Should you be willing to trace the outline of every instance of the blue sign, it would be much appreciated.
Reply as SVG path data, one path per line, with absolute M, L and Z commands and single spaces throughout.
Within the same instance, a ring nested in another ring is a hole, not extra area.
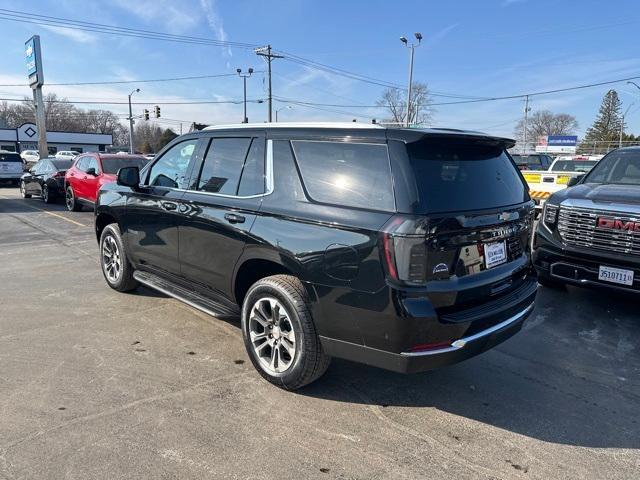
M 549 135 L 547 138 L 547 146 L 560 146 L 571 147 L 577 145 L 577 136 L 569 135 Z
M 27 72 L 29 76 L 33 75 L 37 73 L 37 63 L 36 59 L 37 54 L 36 51 L 35 38 L 31 37 L 25 44 L 25 54 L 26 58 Z

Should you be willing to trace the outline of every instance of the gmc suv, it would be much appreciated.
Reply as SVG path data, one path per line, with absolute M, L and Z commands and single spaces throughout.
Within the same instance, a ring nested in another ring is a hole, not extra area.
M 538 225 L 534 241 L 534 263 L 538 273 L 540 283 L 552 286 L 567 284 L 601 287 L 640 293 L 640 147 L 627 147 L 614 150 L 597 163 L 589 173 L 570 180 L 570 187 L 554 194 L 546 202 L 541 220 Z
M 341 124 L 279 124 L 212 127 L 176 138 L 144 168 L 120 168 L 116 182 L 102 187 L 97 200 L 95 225 L 104 277 L 111 288 L 127 292 L 141 283 L 218 317 L 239 317 L 249 359 L 265 379 L 290 391 L 312 382 L 326 371 L 331 357 L 339 357 L 401 372 L 416 372 L 455 363 L 489 349 L 517 332 L 533 308 L 537 283 L 530 259 L 533 207 L 524 180 L 506 151 L 515 142 L 474 132 L 439 129 L 388 129 L 375 125 Z

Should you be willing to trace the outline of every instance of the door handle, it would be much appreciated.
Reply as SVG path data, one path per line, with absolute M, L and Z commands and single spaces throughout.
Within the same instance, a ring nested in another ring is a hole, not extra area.
M 170 202 L 161 202 L 161 204 L 162 208 L 168 211 L 172 211 L 177 209 L 177 204 Z
M 239 223 L 243 223 L 245 222 L 245 218 L 244 216 L 231 213 L 225 213 L 224 218 L 230 223 L 234 223 L 232 224 Z

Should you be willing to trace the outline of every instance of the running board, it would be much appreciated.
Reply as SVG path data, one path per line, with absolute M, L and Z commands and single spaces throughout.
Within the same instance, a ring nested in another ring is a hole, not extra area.
M 146 286 L 174 298 L 207 314 L 220 318 L 239 318 L 240 314 L 239 308 L 227 301 L 215 301 L 196 292 L 183 287 L 177 284 L 159 276 L 149 272 L 136 270 L 133 275 L 134 279 Z

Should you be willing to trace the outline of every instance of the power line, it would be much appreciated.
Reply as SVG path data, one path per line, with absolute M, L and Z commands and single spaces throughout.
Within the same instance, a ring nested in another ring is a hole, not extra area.
M 151 100 L 143 102 L 131 102 L 132 105 L 148 105 L 152 104 L 161 105 L 187 105 L 210 104 L 242 104 L 243 100 L 206 101 L 164 101 Z M 71 104 L 83 104 L 106 105 L 128 105 L 129 101 L 90 101 L 86 100 L 80 101 L 66 99 L 64 100 L 57 100 L 55 102 Z M 33 100 L 28 98 L 0 98 L 0 101 L 29 102 L 33 102 Z M 246 102 L 253 103 L 263 103 L 265 99 L 250 99 Z M 52 103 L 49 101 L 45 100 L 45 103 Z
M 55 26 L 63 28 L 111 34 L 115 34 L 134 37 L 168 41 L 206 45 L 252 49 L 259 45 L 247 43 L 217 40 L 200 37 L 182 35 L 170 34 L 162 32 L 122 27 L 111 25 L 37 14 L 36 13 L 5 9 L 0 9 L 0 19 L 33 24 Z
M 71 86 L 94 85 L 105 85 L 145 83 L 153 83 L 177 81 L 190 80 L 205 79 L 227 77 L 234 77 L 235 73 L 228 73 L 224 74 L 216 74 L 165 78 L 149 79 L 127 80 L 102 81 L 86 82 L 75 82 L 53 83 L 47 83 L 47 86 Z M 29 85 L 25 84 L 0 84 L 0 87 L 26 87 Z M 263 73 L 262 71 L 253 73 Z

